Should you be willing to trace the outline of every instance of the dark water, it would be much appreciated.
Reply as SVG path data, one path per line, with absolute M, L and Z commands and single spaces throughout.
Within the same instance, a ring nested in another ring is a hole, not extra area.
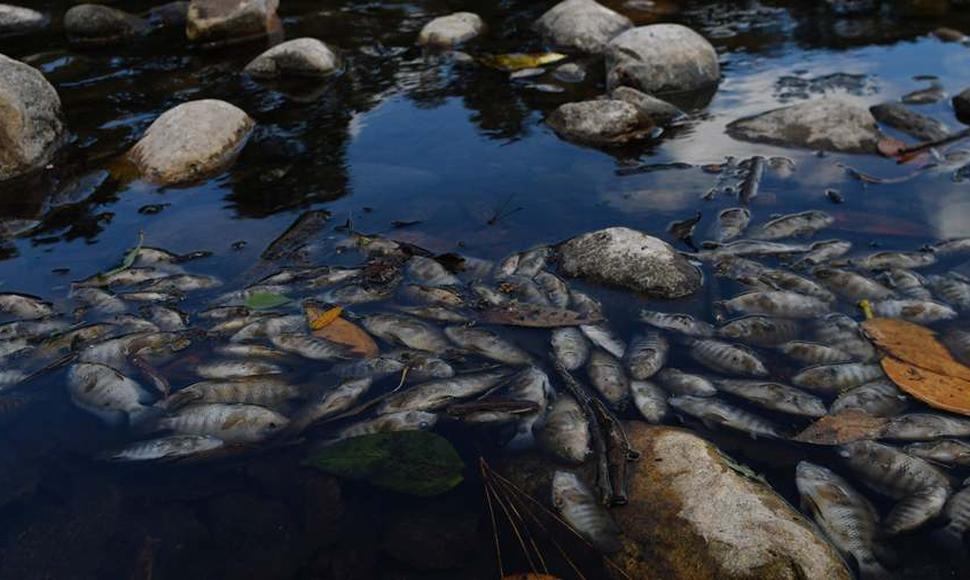
M 817 2 L 659 2 L 655 12 L 608 3 L 641 23 L 681 20 L 710 37 L 719 52 L 724 80 L 710 104 L 691 110 L 691 120 L 655 143 L 606 152 L 563 143 L 541 121 L 558 104 L 602 93 L 601 65 L 589 60 L 590 79 L 551 95 L 508 80 L 506 74 L 425 55 L 411 43 L 429 18 L 464 8 L 481 14 L 491 29 L 487 38 L 467 48 L 470 53 L 541 50 L 528 25 L 552 2 L 502 1 L 351 2 L 290 0 L 280 10 L 287 37 L 316 36 L 344 50 L 346 71 L 322 84 L 260 84 L 238 73 L 265 46 L 258 44 L 206 52 L 189 51 L 177 35 L 160 34 L 125 48 L 80 51 L 68 48 L 58 28 L 32 37 L 0 40 L 0 52 L 38 66 L 59 91 L 72 138 L 46 173 L 0 185 L 0 217 L 38 220 L 29 231 L 0 245 L 1 288 L 63 299 L 69 282 L 112 267 L 143 231 L 147 244 L 176 252 L 213 251 L 190 269 L 232 282 L 249 269 L 264 248 L 306 209 L 327 209 L 335 227 L 350 220 L 356 230 L 411 242 L 436 253 L 455 252 L 487 259 L 605 226 L 626 225 L 665 237 L 667 223 L 702 211 L 699 240 L 731 199 L 700 200 L 716 179 L 698 166 L 757 154 L 787 156 L 797 167 L 790 175 L 769 172 L 751 208 L 756 222 L 778 213 L 824 208 L 837 219 L 821 239 L 839 237 L 864 247 L 913 249 L 941 239 L 970 235 L 970 182 L 953 180 L 954 167 L 928 170 L 901 184 L 865 184 L 845 172 L 840 163 L 886 179 L 909 174 L 919 163 L 901 166 L 874 156 L 825 155 L 736 142 L 724 134 L 724 125 L 736 118 L 824 93 L 874 105 L 927 85 L 913 77 L 933 74 L 951 95 L 970 85 L 970 48 L 940 42 L 927 33 L 942 25 L 970 31 L 970 10 L 935 8 L 944 2 L 888 3 L 878 18 L 835 19 Z M 320 476 L 298 466 L 304 450 L 289 448 L 208 464 L 121 469 L 91 461 L 93 453 L 131 439 L 71 406 L 62 393 L 63 373 L 38 381 L 40 401 L 2 420 L 0 435 L 0 578 L 145 578 L 139 571 L 149 559 L 156 578 L 411 578 L 496 577 L 495 559 L 480 489 L 474 480 L 434 501 L 408 499 Z M 248 111 L 259 127 L 231 170 L 199 185 L 161 189 L 112 173 L 115 163 L 159 113 L 183 101 L 222 98 Z M 969 565 L 922 535 L 900 541 L 901 567 L 911 577 L 968 577 Z M 794 500 L 792 451 L 716 432 L 716 440 L 764 473 L 786 495 Z M 710 316 L 710 303 L 738 290 L 712 281 L 696 298 L 650 307 Z M 624 337 L 634 330 L 628 316 L 644 301 L 595 289 Z M 918 109 L 959 129 L 947 99 Z M 457 431 L 455 438 L 469 460 L 488 438 Z M 636 172 L 630 168 L 684 162 L 695 167 Z M 37 2 L 58 21 L 68 2 Z M 822 194 L 828 187 L 841 191 L 846 203 L 834 206 Z M 131 1 L 123 8 L 135 12 L 152 4 Z M 393 221 L 419 222 L 398 229 Z M 959 262 L 941 265 L 967 271 Z

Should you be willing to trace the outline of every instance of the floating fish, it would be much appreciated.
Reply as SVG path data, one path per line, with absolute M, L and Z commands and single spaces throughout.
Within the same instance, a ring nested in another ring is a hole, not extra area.
M 939 298 L 962 311 L 970 310 L 970 280 L 961 275 L 952 272 L 942 275 L 932 275 L 927 277 L 927 281 L 928 285 Z
M 583 463 L 592 454 L 590 428 L 588 420 L 577 402 L 570 396 L 561 394 L 552 403 L 546 416 L 537 426 L 536 439 L 542 448 L 559 459 L 570 463 L 579 464 Z
M 378 414 L 384 414 L 407 410 L 436 411 L 463 399 L 482 394 L 497 386 L 510 377 L 512 373 L 507 369 L 471 373 L 427 382 L 395 393 L 384 400 L 378 407 Z
M 589 357 L 590 345 L 580 330 L 574 327 L 565 327 L 552 330 L 551 342 L 554 359 L 567 370 L 573 371 L 583 366 Z
M 851 301 L 868 300 L 884 300 L 894 297 L 895 293 L 878 282 L 855 272 L 835 268 L 819 267 L 812 270 L 812 274 L 822 282 L 829 290 L 843 298 Z
M 390 314 L 375 314 L 362 319 L 363 326 L 371 333 L 386 341 L 399 344 L 410 348 L 438 353 L 444 352 L 450 347 L 450 343 L 440 329 L 418 319 L 402 315 Z
M 731 344 L 711 339 L 697 339 L 690 346 L 690 356 L 699 363 L 715 371 L 723 373 L 759 377 L 768 376 L 768 371 L 763 363 L 754 352 L 745 347 Z
M 849 362 L 853 360 L 852 356 L 838 348 L 814 342 L 800 341 L 791 341 L 778 345 L 778 350 L 790 358 L 803 364 L 813 365 Z
M 676 395 L 705 396 L 712 396 L 718 393 L 714 385 L 708 378 L 698 375 L 686 373 L 677 369 L 670 368 L 666 368 L 658 372 L 655 378 L 664 389 Z
M 774 382 L 747 380 L 720 379 L 716 381 L 716 389 L 747 400 L 766 409 L 798 416 L 818 418 L 827 415 L 826 405 L 817 397 L 790 386 Z
M 718 213 L 715 234 L 715 239 L 721 243 L 729 241 L 741 235 L 747 227 L 750 222 L 751 216 L 750 211 L 745 208 L 736 207 L 725 209 Z
M 884 379 L 885 375 L 880 365 L 853 362 L 814 366 L 804 369 L 792 377 L 792 383 L 796 386 L 824 394 L 836 394 L 847 389 L 854 388 L 878 379 Z
M 583 335 L 594 345 L 602 349 L 617 358 L 624 358 L 627 346 L 624 341 L 615 335 L 611 328 L 604 324 L 587 324 L 579 327 Z
M 970 486 L 966 486 L 949 499 L 944 507 L 943 512 L 948 521 L 947 525 L 943 528 L 943 532 L 956 540 L 961 546 L 964 535 L 969 528 L 970 530 Z
M 288 383 L 284 379 L 273 376 L 242 377 L 234 380 L 211 380 L 194 383 L 175 392 L 162 403 L 166 409 L 176 409 L 189 404 L 206 403 L 241 403 L 272 407 L 302 396 L 302 391 L 297 387 Z
M 445 329 L 444 333 L 450 340 L 463 349 L 471 351 L 490 359 L 512 365 L 526 365 L 532 362 L 532 356 L 511 342 L 486 329 L 464 326 L 452 326 Z
M 336 434 L 334 438 L 338 440 L 378 433 L 423 430 L 428 430 L 434 427 L 437 421 L 437 415 L 433 413 L 412 410 L 382 415 L 368 420 L 358 422 L 341 429 Z
M 834 217 L 824 212 L 812 210 L 803 212 L 781 216 L 770 221 L 759 227 L 750 237 L 757 240 L 775 240 L 794 236 L 811 235 L 834 223 Z
M 9 314 L 20 320 L 30 320 L 49 317 L 55 313 L 52 305 L 37 297 L 24 294 L 10 293 L 0 293 L 0 313 Z
M 849 252 L 852 247 L 852 243 L 847 241 L 833 239 L 816 242 L 811 245 L 809 249 L 796 264 L 796 266 L 813 266 L 821 264 L 842 256 Z
M 443 265 L 433 259 L 420 256 L 412 256 L 405 266 L 405 274 L 408 278 L 421 285 L 434 287 L 451 286 L 456 286 L 460 285 L 460 281 L 454 275 L 447 271 Z
M 877 357 L 876 349 L 863 335 L 857 321 L 844 314 L 838 313 L 833 313 L 815 319 L 813 323 L 817 342 L 837 348 L 851 355 L 856 361 L 865 362 L 873 360 Z
M 534 428 L 549 406 L 550 398 L 555 394 L 549 379 L 546 373 L 534 366 L 530 366 L 512 377 L 504 390 L 506 396 L 514 400 L 533 402 L 536 406 L 536 411 L 517 419 L 515 434 L 507 446 L 511 449 L 523 449 L 531 447 L 534 441 Z
M 811 318 L 829 312 L 831 307 L 825 302 L 814 297 L 786 291 L 756 291 L 742 294 L 724 302 L 723 306 L 729 311 L 747 314 L 755 314 L 794 318 Z
M 401 297 L 410 302 L 418 304 L 458 307 L 464 304 L 463 298 L 458 294 L 448 289 L 430 286 L 424 286 L 413 284 L 409 284 L 401 287 L 400 292 Z
M 799 334 L 799 325 L 793 320 L 760 315 L 750 315 L 741 318 L 729 321 L 717 329 L 718 336 L 722 338 L 738 340 L 742 342 L 759 346 L 775 346 L 791 340 Z
M 878 279 L 884 282 L 886 286 L 894 290 L 903 297 L 921 300 L 932 300 L 932 295 L 929 289 L 925 287 L 926 281 L 922 276 L 912 271 L 897 268 L 885 271 L 879 274 Z
M 834 414 L 850 409 L 856 409 L 864 412 L 869 415 L 877 417 L 892 417 L 904 411 L 908 405 L 908 399 L 902 391 L 894 384 L 888 381 L 877 380 L 854 388 L 840 395 L 832 404 L 830 411 Z
M 784 438 L 781 429 L 766 419 L 740 408 L 731 405 L 715 397 L 676 396 L 668 400 L 669 405 L 686 414 L 696 418 L 702 422 L 709 428 L 716 426 L 723 426 L 747 433 L 756 438 L 760 436 L 779 438 Z
M 951 437 L 970 437 L 970 419 L 961 418 L 932 413 L 912 413 L 892 417 L 880 435 L 881 439 L 912 441 L 921 441 Z
M 935 441 L 915 442 L 904 447 L 905 452 L 916 457 L 947 465 L 970 466 L 970 443 L 964 441 L 952 439 L 944 439 Z
M 352 408 L 369 389 L 374 381 L 370 378 L 361 378 L 346 381 L 332 389 L 323 391 L 316 397 L 308 401 L 293 417 L 289 430 L 295 433 L 300 433 L 311 424 L 324 419 L 335 416 Z
M 556 276 L 548 272 L 543 271 L 538 273 L 534 278 L 535 282 L 544 293 L 550 304 L 559 308 L 567 308 L 570 298 L 569 290 L 565 282 Z
M 873 270 L 904 269 L 914 269 L 935 264 L 937 260 L 936 253 L 927 251 L 907 252 L 883 251 L 859 258 L 850 259 L 851 264 L 858 267 Z
M 640 320 L 655 327 L 692 336 L 703 337 L 710 337 L 715 335 L 715 329 L 711 324 L 698 320 L 692 316 L 687 314 L 660 312 L 643 309 L 639 313 Z
M 659 332 L 650 332 L 635 337 L 626 351 L 624 361 L 631 377 L 636 380 L 645 381 L 657 373 L 665 365 L 671 345 L 666 340 Z
M 669 407 L 667 402 L 668 396 L 665 391 L 650 381 L 633 380 L 630 385 L 630 389 L 632 394 L 634 404 L 642 416 L 648 423 L 657 424 L 661 423 L 666 417 L 669 411 Z
M 250 377 L 261 375 L 269 375 L 282 374 L 285 370 L 277 365 L 268 362 L 244 360 L 230 360 L 226 359 L 200 364 L 193 369 L 198 376 L 209 379 L 226 379 Z
M 140 385 L 115 369 L 106 365 L 95 363 L 76 363 L 69 369 L 67 379 L 67 388 L 73 402 L 79 407 L 94 414 L 107 423 L 116 424 L 125 416 L 131 424 L 137 424 L 152 416 L 155 412 L 148 404 L 152 399 Z
M 898 318 L 920 324 L 926 324 L 956 318 L 958 314 L 953 308 L 937 302 L 921 300 L 904 299 L 873 301 L 871 306 L 874 313 L 878 316 L 890 318 Z
M 591 354 L 587 363 L 586 370 L 592 384 L 608 403 L 615 409 L 623 407 L 630 394 L 630 385 L 629 380 L 619 359 L 602 350 L 594 349 Z
M 260 442 L 277 434 L 288 426 L 289 420 L 284 416 L 270 409 L 256 405 L 211 403 L 187 406 L 171 417 L 162 417 L 157 424 L 160 429 L 171 430 L 179 434 L 211 436 L 229 443 L 238 443 L 243 444 Z
M 338 361 L 352 357 L 349 349 L 344 345 L 332 342 L 325 339 L 302 333 L 276 334 L 270 337 L 272 345 L 283 351 L 295 354 L 307 359 L 322 361 Z
M 174 435 L 172 436 L 135 442 L 115 451 L 105 453 L 100 456 L 103 460 L 126 462 L 172 460 L 201 455 L 222 448 L 225 444 L 224 440 L 205 435 Z
M 567 523 L 587 541 L 602 553 L 609 554 L 619 551 L 622 547 L 620 539 L 620 530 L 607 511 L 575 474 L 558 470 L 552 477 L 552 504 Z

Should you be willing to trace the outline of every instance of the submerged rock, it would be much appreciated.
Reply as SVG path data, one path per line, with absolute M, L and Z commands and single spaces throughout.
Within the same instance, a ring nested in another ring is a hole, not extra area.
M 838 152 L 863 153 L 875 153 L 877 143 L 881 136 L 875 120 L 868 110 L 856 105 L 833 99 L 818 99 L 776 109 L 750 117 L 739 119 L 727 125 L 728 134 L 737 139 L 749 141 Z
M 43 27 L 47 23 L 47 19 L 44 14 L 28 8 L 17 6 L 4 4 L 0 4 L 0 35 L 23 33 Z
M 685 430 L 627 422 L 627 431 L 632 447 L 642 454 L 629 480 L 629 504 L 610 511 L 624 533 L 624 547 L 613 559 L 629 577 L 641 579 L 693 578 L 794 580 L 808 578 L 825 578 L 829 580 L 849 580 L 852 575 L 834 548 L 816 533 L 813 526 L 768 486 L 736 471 L 714 445 Z
M 148 181 L 163 185 L 188 182 L 204 178 L 220 171 L 228 166 L 244 144 L 254 125 L 254 121 L 242 110 L 228 103 L 218 100 L 201 100 L 188 102 L 168 110 L 152 123 L 142 138 L 129 152 L 129 157 Z
M 427 46 L 450 47 L 468 41 L 482 34 L 485 28 L 484 22 L 477 14 L 466 12 L 458 12 L 449 15 L 436 18 L 426 24 L 419 33 L 418 44 Z
M 619 100 L 604 99 L 563 104 L 547 118 L 546 123 L 563 139 L 580 143 L 594 145 L 604 145 L 619 144 L 648 137 L 651 126 L 643 121 L 635 106 Z
M 167 3 L 150 9 L 144 16 L 153 27 L 184 27 L 187 22 L 187 15 L 190 2 L 182 0 Z
M 235 39 L 263 36 L 271 32 L 277 19 L 278 0 L 191 0 L 187 16 L 186 33 L 190 42 L 219 43 Z
M 403 562 L 419 570 L 444 570 L 461 566 L 475 546 L 477 521 L 473 513 L 449 513 L 443 510 L 421 505 L 420 509 L 404 509 L 393 512 L 385 529 L 382 544 L 384 551 L 396 560 Z
M 60 99 L 56 91 L 37 69 L 0 54 L 0 180 L 5 180 L 43 166 L 49 162 L 54 152 L 61 143 L 65 133 Z
M 632 229 L 621 227 L 613 227 L 580 235 L 561 244 L 558 248 L 562 270 L 566 275 L 625 289 L 660 298 L 680 298 L 694 293 L 701 286 L 701 274 L 687 259 L 662 240 Z
M 946 126 L 939 121 L 916 112 L 899 103 L 884 103 L 870 107 L 870 111 L 876 120 L 888 126 L 899 130 L 921 140 L 937 140 L 946 137 L 948 133 Z
M 300 77 L 322 77 L 332 74 L 338 68 L 338 58 L 335 52 L 328 46 L 319 40 L 312 38 L 299 38 L 282 43 L 270 49 L 258 56 L 246 66 L 245 72 L 255 77 L 264 78 L 274 78 L 287 76 Z
M 631 29 L 614 38 L 605 49 L 608 87 L 612 90 L 620 86 L 629 86 L 651 94 L 694 91 L 710 88 L 719 82 L 720 72 L 716 50 L 706 39 L 687 27 L 676 24 L 657 24 Z
M 970 124 L 970 88 L 967 88 L 952 98 L 952 102 L 957 118 L 965 124 Z
M 69 9 L 64 17 L 64 28 L 69 40 L 75 44 L 90 46 L 102 46 L 120 43 L 133 38 L 145 30 L 146 22 L 138 17 L 118 9 L 98 4 L 80 4 Z
M 613 90 L 610 94 L 611 99 L 623 101 L 632 105 L 636 108 L 642 119 L 656 125 L 666 125 L 673 121 L 685 116 L 679 108 L 665 101 L 641 92 L 631 87 L 622 86 Z
M 535 22 L 534 27 L 550 43 L 559 48 L 597 54 L 602 53 L 608 43 L 619 34 L 633 27 L 632 20 L 592 0 L 564 0 L 547 11 Z

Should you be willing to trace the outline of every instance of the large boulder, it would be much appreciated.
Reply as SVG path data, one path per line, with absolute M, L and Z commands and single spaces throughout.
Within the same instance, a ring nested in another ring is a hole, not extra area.
M 642 119 L 636 107 L 628 103 L 617 100 L 601 99 L 564 104 L 559 107 L 546 119 L 546 123 L 563 139 L 589 145 L 616 145 L 647 137 L 652 127 Z
M 592 0 L 564 0 L 547 11 L 535 22 L 534 27 L 547 41 L 558 48 L 596 54 L 602 53 L 607 44 L 620 33 L 633 27 L 633 22 L 626 17 Z
M 712 578 L 720 579 L 798 580 L 805 579 L 850 580 L 852 575 L 834 548 L 816 533 L 813 526 L 767 485 L 739 473 L 711 443 L 688 431 L 669 427 L 656 427 L 641 423 L 627 423 L 627 431 L 632 447 L 642 454 L 629 480 L 629 504 L 610 511 L 624 533 L 624 548 L 613 557 L 628 576 L 644 580 Z
M 121 43 L 136 36 L 145 30 L 147 26 L 147 21 L 118 9 L 98 4 L 80 4 L 69 9 L 64 17 L 64 28 L 69 40 L 73 43 L 85 46 L 104 46 Z
M 952 98 L 952 103 L 957 117 L 965 124 L 970 124 L 970 88 L 967 88 Z
M 484 32 L 485 26 L 483 20 L 476 14 L 468 12 L 459 12 L 436 18 L 427 23 L 420 32 L 417 41 L 419 45 L 446 48 L 454 46 L 475 38 Z
M 50 85 L 40 72 L 32 67 L 0 54 L 0 180 L 4 180 L 43 166 L 49 162 L 54 152 L 63 140 L 65 133 L 60 99 L 54 87 Z
M 339 64 L 337 54 L 328 46 L 319 40 L 312 38 L 298 38 L 278 45 L 268 50 L 257 57 L 246 66 L 245 72 L 255 77 L 262 78 L 274 78 L 287 76 L 294 77 L 323 77 L 331 74 L 337 70 Z
M 42 27 L 47 23 L 47 19 L 44 14 L 28 8 L 17 6 L 4 4 L 0 4 L 0 35 L 15 34 L 31 31 Z
M 662 298 L 677 298 L 690 295 L 700 287 L 702 281 L 700 272 L 666 242 L 633 229 L 622 227 L 613 227 L 580 235 L 564 242 L 558 247 L 561 269 L 566 275 L 633 291 L 647 295 Z
M 191 0 L 187 14 L 186 35 L 190 41 L 209 44 L 218 44 L 237 39 L 244 39 L 264 36 L 270 33 L 278 21 L 276 11 L 278 7 L 278 0 Z
M 619 86 L 630 86 L 647 93 L 655 94 L 697 91 L 710 88 L 719 82 L 720 72 L 716 50 L 706 39 L 687 27 L 676 24 L 656 24 L 630 29 L 613 39 L 606 47 L 606 65 L 608 86 L 611 90 Z
M 168 110 L 152 123 L 142 138 L 129 152 L 129 158 L 136 166 L 146 180 L 162 185 L 166 185 L 190 182 L 208 177 L 225 169 L 234 159 L 241 149 L 252 130 L 254 122 L 244 111 L 226 102 L 217 100 L 200 100 L 185 103 Z
M 945 125 L 941 122 L 935 119 L 921 114 L 900 103 L 890 102 L 872 106 L 869 110 L 876 120 L 885 125 L 901 131 L 921 140 L 938 140 L 946 137 L 949 133 Z
M 636 108 L 642 119 L 654 125 L 662 126 L 686 116 L 679 108 L 670 103 L 639 91 L 631 87 L 621 86 L 613 90 L 610 94 L 611 99 L 625 102 L 631 104 Z
M 750 117 L 739 119 L 727 125 L 728 135 L 741 140 L 828 151 L 858 153 L 874 153 L 881 135 L 874 118 L 866 108 L 838 100 L 822 98 L 776 109 Z

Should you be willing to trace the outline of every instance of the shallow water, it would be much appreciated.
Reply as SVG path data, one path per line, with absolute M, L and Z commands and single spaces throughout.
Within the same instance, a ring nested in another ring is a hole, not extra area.
M 723 129 L 733 119 L 820 94 L 836 94 L 869 105 L 927 86 L 915 76 L 935 75 L 950 95 L 970 85 L 970 47 L 940 42 L 927 33 L 941 25 L 970 31 L 970 9 L 915 15 L 894 4 L 879 19 L 834 19 L 816 2 L 685 2 L 679 11 L 663 15 L 607 2 L 641 23 L 681 20 L 711 38 L 720 55 L 723 81 L 710 103 L 691 110 L 691 119 L 654 143 L 604 152 L 560 141 L 541 121 L 558 104 L 602 93 L 600 66 L 589 61 L 590 79 L 559 94 L 541 93 L 492 70 L 424 54 L 411 44 L 422 24 L 433 16 L 467 8 L 484 16 L 491 34 L 466 49 L 471 53 L 540 50 L 529 24 L 551 3 L 451 1 L 379 2 L 289 0 L 279 10 L 288 37 L 315 36 L 344 50 L 344 73 L 324 83 L 258 83 L 237 72 L 266 46 L 259 43 L 209 52 L 190 51 L 176 35 L 159 34 L 131 47 L 106 50 L 72 50 L 57 29 L 25 38 L 0 39 L 0 52 L 27 61 L 42 70 L 61 95 L 72 138 L 47 172 L 0 186 L 0 219 L 28 218 L 40 221 L 33 229 L 0 245 L 1 287 L 62 300 L 70 282 L 113 267 L 144 231 L 146 244 L 178 252 L 210 250 L 214 256 L 186 265 L 189 271 L 219 276 L 230 289 L 248 282 L 261 251 L 307 209 L 325 209 L 333 214 L 316 258 L 332 260 L 328 245 L 348 219 L 355 230 L 410 242 L 430 251 L 498 260 L 509 253 L 613 224 L 635 227 L 679 244 L 665 232 L 669 222 L 702 212 L 695 240 L 705 240 L 718 210 L 737 204 L 732 198 L 700 199 L 717 179 L 699 166 L 758 155 L 790 157 L 797 167 L 790 175 L 769 171 L 751 208 L 756 224 L 775 214 L 821 208 L 837 220 L 817 237 L 849 239 L 858 248 L 914 249 L 942 239 L 970 235 L 970 181 L 954 180 L 955 166 L 927 170 L 902 183 L 868 185 L 848 175 L 840 163 L 885 179 L 914 173 L 921 161 L 902 166 L 874 156 L 825 155 L 733 141 Z M 62 392 L 63 372 L 32 384 L 40 400 L 0 421 L 0 578 L 135 578 L 142 561 L 151 560 L 155 578 L 232 576 L 258 578 L 495 577 L 491 536 L 476 478 L 441 499 L 413 500 L 309 473 L 298 465 L 306 450 L 296 446 L 208 464 L 122 468 L 92 461 L 93 454 L 133 438 L 73 408 Z M 236 164 L 225 173 L 198 185 L 160 189 L 125 177 L 115 163 L 159 113 L 183 101 L 201 98 L 222 98 L 246 110 L 259 125 Z M 794 502 L 793 465 L 807 454 L 832 462 L 827 453 L 756 441 L 690 424 L 757 469 Z M 691 299 L 660 303 L 581 285 L 605 302 L 616 330 L 627 338 L 636 329 L 631 316 L 641 305 L 711 318 L 712 302 L 736 294 L 738 287 L 709 277 L 704 290 Z M 897 541 L 901 569 L 910 577 L 967 577 L 970 563 L 935 547 L 929 533 Z M 446 570 L 401 556 L 399 529 L 415 522 L 415 514 L 432 514 L 431 527 L 448 530 L 449 549 L 465 555 Z M 470 461 L 481 448 L 494 453 L 488 438 L 444 425 Z M 959 130 L 947 100 L 917 108 Z M 512 333 L 538 355 L 546 348 L 540 334 Z M 846 203 L 835 206 L 823 194 L 828 188 L 840 190 Z M 68 2 L 38 2 L 45 10 L 62 15 Z M 958 259 L 937 267 L 970 273 Z M 152 3 L 134 2 L 124 8 L 134 13 Z M 670 364 L 688 366 L 680 353 Z

